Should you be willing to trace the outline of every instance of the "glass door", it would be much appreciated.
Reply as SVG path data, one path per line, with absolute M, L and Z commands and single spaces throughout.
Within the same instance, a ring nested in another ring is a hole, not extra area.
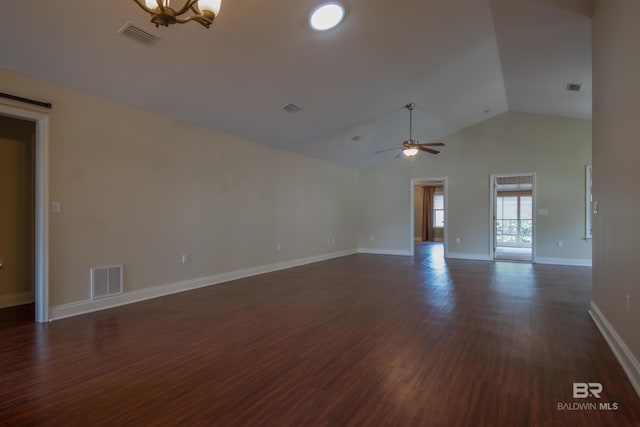
M 493 243 L 494 259 L 498 260 L 521 261 L 529 262 L 533 261 L 533 248 L 534 230 L 533 211 L 534 207 L 533 192 L 533 175 L 517 175 L 513 176 L 498 176 L 494 177 L 493 196 Z

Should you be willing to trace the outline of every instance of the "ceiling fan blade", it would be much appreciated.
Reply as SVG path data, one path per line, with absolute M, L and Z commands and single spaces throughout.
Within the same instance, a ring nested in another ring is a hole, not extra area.
M 417 145 L 424 146 L 445 146 L 445 144 L 440 142 L 435 142 L 437 143 L 425 143 L 419 144 Z
M 401 149 L 405 147 L 395 147 L 393 148 L 386 149 L 384 150 L 380 150 L 375 152 L 376 154 L 379 153 L 395 150 Z
M 433 154 L 438 154 L 439 152 L 439 151 L 431 149 L 426 147 L 420 146 L 417 147 L 417 148 L 422 151 L 424 151 Z

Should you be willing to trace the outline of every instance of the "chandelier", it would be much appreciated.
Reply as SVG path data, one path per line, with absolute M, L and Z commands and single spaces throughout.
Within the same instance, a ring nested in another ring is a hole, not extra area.
M 185 2 L 182 7 L 176 8 L 171 6 L 171 0 L 132 0 L 152 16 L 151 21 L 156 27 L 163 26 L 167 27 L 172 24 L 179 23 L 184 23 L 192 21 L 197 22 L 207 28 L 211 25 L 213 21 L 219 12 L 221 4 L 221 0 L 181 0 Z M 183 17 L 181 16 L 189 13 L 189 15 Z M 174 3 L 178 1 L 174 0 Z

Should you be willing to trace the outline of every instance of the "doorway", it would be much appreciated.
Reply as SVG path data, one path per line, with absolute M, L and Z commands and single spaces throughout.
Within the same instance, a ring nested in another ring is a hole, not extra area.
M 11 105 L 0 103 L 0 117 L 12 119 L 19 119 L 31 122 L 35 130 L 35 136 L 32 141 L 34 154 L 33 195 L 32 203 L 33 219 L 33 259 L 32 263 L 33 293 L 35 312 L 30 313 L 37 322 L 49 322 L 48 264 L 49 257 L 48 250 L 48 158 L 49 136 L 49 114 L 34 110 L 21 108 Z M 18 315 L 24 315 L 23 311 Z
M 35 317 L 34 301 L 35 255 L 35 123 L 22 119 L 0 116 L 0 204 L 2 208 L 0 212 L 0 251 L 0 327 L 17 319 L 29 318 L 32 322 Z
M 507 261 L 534 262 L 535 231 L 534 216 L 535 174 L 505 175 L 492 175 L 492 200 L 491 204 L 493 211 L 491 216 L 492 220 L 492 251 L 494 260 Z
M 411 236 L 410 234 L 411 256 L 415 255 L 415 244 L 442 242 L 443 254 L 446 258 L 447 252 L 446 240 L 447 232 L 447 178 L 437 177 L 437 178 L 412 179 L 411 184 Z

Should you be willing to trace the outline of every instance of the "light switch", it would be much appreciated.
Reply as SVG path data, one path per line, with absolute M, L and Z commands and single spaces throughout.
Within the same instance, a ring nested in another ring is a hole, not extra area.
M 538 215 L 543 216 L 549 215 L 548 214 L 548 210 L 546 209 L 538 209 Z
M 52 213 L 55 214 L 60 214 L 61 212 L 61 206 L 60 202 L 55 201 L 53 202 L 52 203 Z

